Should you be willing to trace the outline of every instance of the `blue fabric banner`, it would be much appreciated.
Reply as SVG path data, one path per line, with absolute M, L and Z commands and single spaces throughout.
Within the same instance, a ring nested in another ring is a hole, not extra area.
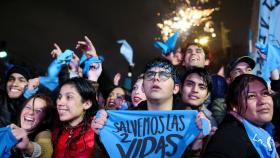
M 166 157 L 172 157 L 176 158 L 181 157 L 188 145 L 194 141 L 201 131 L 195 124 L 195 119 L 198 113 L 196 110 L 183 110 L 161 111 L 139 111 L 119 110 L 121 111 L 113 110 L 107 110 L 108 118 L 106 123 L 100 131 L 100 138 L 110 156 L 116 158 L 145 157 L 161 158 Z
M 5 128 L 0 128 L 0 139 L 1 137 L 0 146 L 0 157 L 2 158 L 6 158 L 10 157 L 10 152 L 13 147 L 13 146 L 17 144 L 17 140 L 16 139 L 13 135 L 11 131 L 11 128 L 9 127 L 3 127 Z
M 259 64 L 261 68 L 261 74 L 263 78 L 267 81 L 269 81 L 270 73 L 272 70 L 276 69 L 280 70 L 280 17 L 279 19 L 280 11 L 280 4 L 278 1 L 272 0 L 260 0 L 259 2 L 260 6 L 259 11 L 259 24 L 258 28 L 259 28 L 256 46 L 260 51 L 265 58 L 263 59 L 261 58 L 263 61 L 259 63 Z

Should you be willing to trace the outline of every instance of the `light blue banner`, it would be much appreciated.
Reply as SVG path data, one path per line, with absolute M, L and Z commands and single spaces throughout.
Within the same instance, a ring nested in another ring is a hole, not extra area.
M 3 158 L 9 158 L 11 154 L 10 155 L 11 148 L 12 150 L 13 146 L 17 144 L 17 140 L 16 139 L 13 135 L 11 131 L 11 128 L 9 127 L 2 127 L 4 128 L 0 128 L 0 139 L 1 137 L 0 144 L 0 157 Z
M 121 44 L 120 52 L 125 58 L 131 67 L 132 66 L 134 65 L 133 60 L 133 50 L 132 48 L 127 41 L 123 39 L 124 40 L 118 40 L 117 43 Z
M 272 70 L 276 69 L 280 70 L 280 17 L 279 19 L 280 11 L 280 4 L 278 1 L 272 0 L 260 0 L 259 2 L 260 6 L 259 11 L 259 17 L 258 34 L 257 38 L 256 47 L 260 50 L 262 54 L 266 58 L 259 58 L 263 60 L 259 64 L 261 68 L 261 74 L 263 78 L 267 81 L 269 81 L 270 74 Z
M 121 111 L 113 110 L 107 110 L 108 118 L 106 123 L 100 131 L 100 138 L 110 156 L 116 158 L 145 157 L 161 158 L 168 157 L 178 158 L 183 154 L 189 144 L 192 143 L 201 131 L 195 124 L 195 119 L 198 113 L 197 111 L 191 110 L 154 111 L 139 111 L 119 110 Z
M 179 32 L 176 32 L 164 43 L 160 41 L 155 41 L 154 44 L 155 47 L 160 49 L 164 55 L 168 55 L 173 51 L 174 51 L 178 37 L 179 37 Z

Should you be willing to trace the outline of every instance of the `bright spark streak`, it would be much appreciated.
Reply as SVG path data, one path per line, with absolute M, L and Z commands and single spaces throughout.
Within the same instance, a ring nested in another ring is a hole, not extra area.
M 190 6 L 190 5 L 189 1 L 186 1 L 187 5 L 184 5 L 184 6 L 173 13 L 171 18 L 163 20 L 163 22 L 162 23 L 158 23 L 157 25 L 161 30 L 162 39 L 165 40 L 169 38 L 173 33 L 179 31 L 177 32 L 183 33 L 186 35 L 188 35 L 190 31 L 193 27 L 197 27 L 203 25 L 203 31 L 207 33 L 211 33 L 211 34 L 215 33 L 214 26 L 211 15 L 216 9 L 212 8 L 208 9 L 200 9 L 196 7 Z M 201 3 L 202 4 L 208 2 L 208 0 L 198 0 L 197 3 Z

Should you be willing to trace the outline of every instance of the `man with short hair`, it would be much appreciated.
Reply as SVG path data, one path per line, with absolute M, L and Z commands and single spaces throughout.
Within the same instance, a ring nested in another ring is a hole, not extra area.
M 203 68 L 208 65 L 209 65 L 210 61 L 209 60 L 209 54 L 207 48 L 203 46 L 198 43 L 188 43 L 182 50 L 184 53 L 185 54 L 183 64 L 185 68 L 187 68 L 191 66 L 201 67 Z

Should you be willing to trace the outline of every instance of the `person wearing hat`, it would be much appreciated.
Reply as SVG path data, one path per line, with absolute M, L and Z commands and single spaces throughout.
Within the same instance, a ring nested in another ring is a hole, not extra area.
M 243 74 L 252 74 L 252 70 L 254 69 L 255 65 L 256 64 L 254 60 L 248 56 L 242 56 L 232 60 L 227 66 L 226 69 L 226 73 L 227 83 L 229 84 L 234 81 L 235 78 Z M 226 106 L 225 99 L 224 97 L 220 97 L 213 100 L 212 99 L 211 106 L 209 106 L 209 109 L 212 113 L 212 115 L 216 120 L 219 125 L 223 120 L 226 114 Z
M 23 95 L 25 90 L 28 85 L 28 81 L 31 77 L 31 73 L 30 72 L 27 68 L 20 66 L 13 66 L 7 73 L 5 85 L 5 90 L 1 90 L 0 93 L 0 127 L 4 127 L 12 123 L 16 123 L 21 110 L 22 104 L 26 99 L 25 99 Z
M 230 84 L 237 76 L 240 76 L 242 74 L 252 74 L 252 70 L 253 70 L 256 64 L 254 60 L 248 56 L 242 56 L 240 57 L 235 59 L 230 62 L 227 67 L 227 76 L 229 80 Z

